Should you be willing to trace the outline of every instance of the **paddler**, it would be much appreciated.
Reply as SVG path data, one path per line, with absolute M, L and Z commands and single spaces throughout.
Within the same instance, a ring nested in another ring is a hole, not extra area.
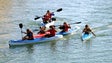
M 59 29 L 63 30 L 60 32 L 67 32 L 70 27 L 71 29 L 71 26 L 65 22 L 64 21 L 63 25 L 60 25 Z
M 53 25 L 51 25 L 49 30 L 45 31 L 50 33 L 48 34 L 46 34 L 45 37 L 51 37 L 55 36 L 55 35 L 57 31 L 55 30 L 55 26 Z
M 48 9 L 46 13 L 47 14 L 45 14 L 49 20 L 51 19 L 52 15 L 52 14 Z
M 42 19 L 44 24 L 45 22 L 45 24 L 52 21 L 51 17 L 52 18 L 53 15 L 54 17 L 54 12 L 51 13 L 48 9 L 47 11 L 43 17 Z
M 92 31 L 88 25 L 85 25 L 85 29 L 84 27 L 83 31 L 85 34 L 89 34 L 90 32 L 95 36 L 96 36 Z
M 33 32 L 31 30 L 27 29 L 26 32 L 21 32 L 26 34 L 27 35 L 22 38 L 24 40 L 33 40 L 34 39 L 33 34 Z
M 45 24 L 49 22 L 49 19 L 45 14 L 42 19 L 44 24 Z
M 46 27 L 45 26 L 41 26 L 40 29 L 40 31 L 36 34 L 45 34 L 45 31 Z

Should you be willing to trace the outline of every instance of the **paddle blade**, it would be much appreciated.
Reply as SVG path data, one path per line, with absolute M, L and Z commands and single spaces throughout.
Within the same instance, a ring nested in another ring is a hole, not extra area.
M 56 18 L 51 18 L 52 21 L 56 21 Z
M 36 20 L 40 18 L 41 17 L 37 16 L 33 19 Z
M 20 22 L 19 27 L 22 28 L 23 26 L 22 22 L 21 24 Z
M 82 22 L 76 22 L 76 24 L 80 24 Z
M 59 29 L 64 29 L 65 27 L 64 26 L 60 26 Z
M 80 24 L 82 22 L 76 22 L 74 23 L 70 23 L 73 24 Z
M 57 8 L 57 12 L 63 11 L 62 10 L 62 8 L 58 9 Z

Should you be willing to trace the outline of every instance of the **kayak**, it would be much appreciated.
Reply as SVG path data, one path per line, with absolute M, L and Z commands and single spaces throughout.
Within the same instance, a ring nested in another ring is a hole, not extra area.
M 81 41 L 85 41 L 88 40 L 93 36 L 92 33 L 88 34 L 82 33 L 81 39 L 83 40 Z
M 41 38 L 45 36 L 47 34 L 36 34 L 38 35 L 33 35 L 34 38 Z
M 47 34 L 49 34 L 49 32 L 44 33 L 46 34 L 37 34 L 32 36 L 35 38 L 41 38 L 45 36 Z
M 51 21 L 51 22 L 44 24 L 45 23 L 41 22 L 40 26 L 46 26 L 44 27 L 49 28 L 49 26 L 54 25 L 55 21 Z
M 68 35 L 72 35 L 76 33 L 76 32 L 81 28 L 77 26 L 76 25 L 74 29 L 70 29 L 66 32 L 58 32 L 57 35 L 64 35 L 62 36 Z
M 39 38 L 34 38 L 34 40 L 10 40 L 9 42 L 9 46 L 19 45 L 23 45 L 30 44 L 39 43 L 48 41 L 57 40 L 63 38 L 63 36 L 61 35 L 56 35 L 53 37 L 45 38 L 47 37 Z

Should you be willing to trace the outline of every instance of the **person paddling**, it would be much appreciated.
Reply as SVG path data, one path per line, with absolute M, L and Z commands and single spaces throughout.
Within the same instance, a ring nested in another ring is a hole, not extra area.
M 37 34 L 45 34 L 45 29 L 47 28 L 43 26 L 39 28 L 41 29 L 40 30 Z
M 51 13 L 48 9 L 45 15 L 44 15 L 42 19 L 43 20 L 43 24 L 44 22 L 45 24 L 52 21 L 51 20 L 51 19 L 54 14 L 54 12 Z
M 55 30 L 55 26 L 51 25 L 49 30 L 45 31 L 50 33 L 48 34 L 46 34 L 45 37 L 51 37 L 55 36 L 55 35 L 57 31 Z
M 33 34 L 33 32 L 29 29 L 27 29 L 26 32 L 21 32 L 26 34 L 27 35 L 22 38 L 24 40 L 33 40 L 34 39 Z
M 85 28 L 84 28 L 82 33 L 89 34 L 90 34 L 90 32 L 95 36 L 96 36 L 89 27 L 88 25 L 85 25 Z
M 51 20 L 52 14 L 48 9 L 46 13 L 45 15 L 46 15 L 49 20 L 50 18 Z
M 44 24 L 48 23 L 49 21 L 49 19 L 45 14 L 42 18 Z
M 64 21 L 63 25 L 60 25 L 59 29 L 63 30 L 60 32 L 67 32 L 70 27 L 71 29 L 71 26 L 65 22 Z

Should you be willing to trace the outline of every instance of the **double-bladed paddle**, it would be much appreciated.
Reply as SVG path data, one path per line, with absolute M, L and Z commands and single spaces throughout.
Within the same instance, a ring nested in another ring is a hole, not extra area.
M 82 22 L 77 22 L 73 23 L 70 23 L 70 25 L 73 24 L 80 24 Z
M 21 23 L 20 22 L 19 27 L 21 30 L 21 37 L 23 37 L 22 32 L 23 24 Z
M 82 22 L 77 22 L 73 23 L 68 24 L 70 25 L 75 24 L 80 24 Z M 55 25 L 56 27 L 61 25 Z
M 40 18 L 42 18 L 42 16 L 37 16 L 33 19 L 36 20 Z M 58 12 L 59 12 L 63 10 L 64 9 L 60 8 L 55 11 Z M 56 19 L 56 18 L 55 17 L 55 19 Z

